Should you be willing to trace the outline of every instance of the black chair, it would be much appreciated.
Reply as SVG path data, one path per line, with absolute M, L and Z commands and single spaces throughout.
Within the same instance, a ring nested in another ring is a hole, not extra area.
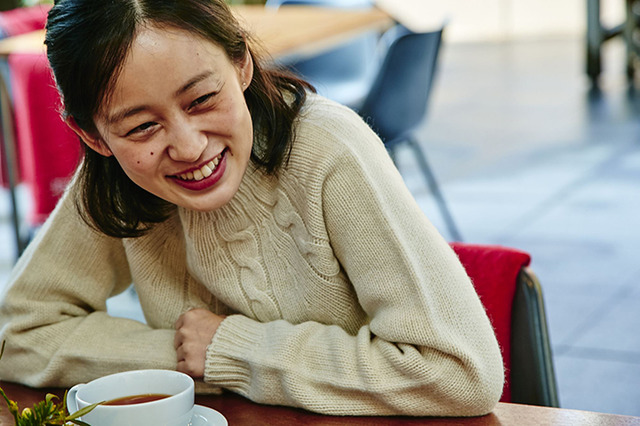
M 436 70 L 437 60 L 443 32 L 442 28 L 430 32 L 414 33 L 399 24 L 383 35 L 383 41 L 388 40 L 388 49 L 370 91 L 361 106 L 355 109 L 367 121 L 383 140 L 391 156 L 395 159 L 395 149 L 402 144 L 407 144 L 413 151 L 424 176 L 433 195 L 452 239 L 458 241 L 463 241 L 461 236 L 422 148 L 413 136 L 414 131 L 425 119 L 430 95 Z
M 541 286 L 536 276 L 529 267 L 523 267 L 518 276 L 512 309 L 511 363 L 511 388 L 512 402 L 553 407 L 560 407 L 557 386 Z
M 500 401 L 542 406 L 559 407 L 559 400 L 551 347 L 541 286 L 536 276 L 530 267 L 531 257 L 529 253 L 513 248 L 494 245 L 483 245 L 464 243 L 452 243 L 451 246 L 468 273 L 490 319 L 502 351 L 507 383 Z

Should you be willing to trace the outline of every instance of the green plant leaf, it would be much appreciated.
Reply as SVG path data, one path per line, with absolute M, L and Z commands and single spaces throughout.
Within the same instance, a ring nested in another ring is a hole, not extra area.
M 72 420 L 76 419 L 81 416 L 88 413 L 94 409 L 97 406 L 104 403 L 106 401 L 102 401 L 102 402 L 95 403 L 81 409 L 73 413 L 66 417 L 66 420 Z

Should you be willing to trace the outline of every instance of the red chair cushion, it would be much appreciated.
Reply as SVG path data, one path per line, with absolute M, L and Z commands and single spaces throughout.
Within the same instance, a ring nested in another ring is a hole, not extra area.
M 506 381 L 501 399 L 502 402 L 510 402 L 511 398 L 510 386 L 511 344 L 511 316 L 513 300 L 515 294 L 517 277 L 522 267 L 529 265 L 531 258 L 528 253 L 514 249 L 500 246 L 467 244 L 463 243 L 451 243 L 451 246 L 455 251 L 470 277 L 491 322 L 501 349 L 506 375 Z

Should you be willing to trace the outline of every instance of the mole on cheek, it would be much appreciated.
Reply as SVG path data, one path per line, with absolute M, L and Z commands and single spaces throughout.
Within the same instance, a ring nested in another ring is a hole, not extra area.
M 150 152 L 150 155 L 154 155 L 154 153 L 152 152 Z

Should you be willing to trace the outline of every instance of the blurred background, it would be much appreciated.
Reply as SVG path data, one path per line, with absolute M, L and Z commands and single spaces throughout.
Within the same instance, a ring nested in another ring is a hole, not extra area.
M 628 61 L 629 43 L 619 34 L 601 43 L 601 70 L 596 78 L 587 74 L 587 0 L 484 0 L 480 2 L 422 0 L 437 19 L 446 23 L 427 116 L 415 136 L 426 154 L 463 241 L 472 243 L 505 245 L 528 251 L 543 288 L 561 407 L 640 416 L 640 287 L 637 283 L 640 231 L 640 83 Z M 398 149 L 397 165 L 422 209 L 447 238 L 452 239 L 411 150 Z M 4 192 L 0 196 L 0 283 L 5 283 L 15 258 L 15 250 L 10 221 L 10 203 Z M 613 29 L 626 21 L 632 1 L 603 0 L 599 2 L 601 26 Z M 21 214 L 27 217 L 30 207 L 29 186 L 18 186 Z M 0 7 L 9 8 L 23 2 L 2 0 Z

